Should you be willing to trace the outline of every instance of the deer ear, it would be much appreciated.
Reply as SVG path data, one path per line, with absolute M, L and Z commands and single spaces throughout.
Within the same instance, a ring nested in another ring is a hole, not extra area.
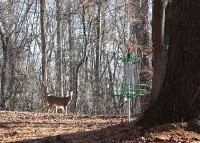
M 51 94 L 48 92 L 47 91 L 46 96 L 49 96 Z

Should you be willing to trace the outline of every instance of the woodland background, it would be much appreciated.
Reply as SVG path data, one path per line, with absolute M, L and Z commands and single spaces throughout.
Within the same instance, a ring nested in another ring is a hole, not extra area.
M 122 114 L 126 113 L 126 108 L 123 97 L 114 97 L 109 89 L 109 85 L 115 82 L 120 82 L 124 79 L 123 70 L 123 65 L 114 58 L 126 55 L 127 38 L 127 5 L 130 12 L 131 24 L 130 22 L 131 45 L 131 54 L 135 56 L 142 56 L 134 53 L 136 49 L 142 50 L 143 58 L 141 71 L 137 71 L 140 75 L 142 83 L 147 83 L 149 91 L 151 87 L 152 72 L 151 35 L 151 10 L 152 5 L 150 0 L 138 0 L 130 1 L 128 6 L 124 0 L 61 0 L 57 1 L 47 0 L 1 0 L 0 5 L 0 79 L 0 93 L 0 109 L 20 111 L 24 111 L 45 112 L 45 90 L 57 96 L 67 96 L 67 89 L 72 86 L 76 91 L 69 108 L 70 112 L 84 114 Z M 131 102 L 131 109 L 133 114 L 137 114 L 143 112 L 150 98 L 150 96 L 133 98 Z
M 153 0 L 153 6 L 151 0 L 130 0 L 128 6 L 124 0 L 62 0 L 58 1 L 44 0 L 1 0 L 0 5 L 0 82 L 0 115 L 0 142 L 12 141 L 27 142 L 130 142 L 199 142 L 200 124 L 200 47 L 200 16 L 200 0 Z M 110 84 L 123 82 L 126 76 L 123 64 L 115 58 L 125 57 L 127 52 L 128 30 L 130 30 L 131 51 L 130 52 L 133 57 L 142 57 L 141 68 L 132 73 L 140 76 L 140 82 L 147 84 L 147 96 L 131 98 L 132 122 L 126 122 L 125 116 L 126 112 L 125 99 L 121 97 L 114 97 L 110 88 Z M 46 113 L 46 103 L 45 99 L 46 93 L 50 92 L 57 96 L 67 96 L 68 88 L 74 88 L 75 94 L 69 108 L 71 114 L 54 114 Z M 127 19 L 130 15 L 130 29 Z M 134 119 L 138 113 L 140 118 Z M 130 12 L 128 16 L 127 8 Z

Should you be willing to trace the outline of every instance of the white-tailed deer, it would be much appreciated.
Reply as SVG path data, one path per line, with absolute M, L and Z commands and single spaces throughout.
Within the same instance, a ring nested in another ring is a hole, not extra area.
M 61 97 L 53 96 L 52 94 L 48 94 L 46 98 L 47 99 L 48 109 L 47 107 L 48 111 L 52 111 L 55 106 L 56 109 L 56 114 L 57 112 L 58 106 L 59 108 L 61 107 L 63 108 L 66 114 L 67 114 L 67 107 L 72 99 L 73 94 L 73 90 L 69 90 L 69 92 L 68 97 Z

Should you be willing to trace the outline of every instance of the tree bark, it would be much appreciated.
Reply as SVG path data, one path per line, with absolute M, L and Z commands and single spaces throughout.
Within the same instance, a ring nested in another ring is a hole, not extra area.
M 57 90 L 56 90 L 59 96 L 62 97 L 63 97 L 63 81 L 62 66 L 62 54 L 61 39 L 60 29 L 61 25 L 60 14 L 60 5 L 59 0 L 56 0 L 56 13 L 57 29 L 57 54 L 56 61 L 57 77 Z
M 200 57 L 200 47 L 199 49 L 200 41 L 200 21 L 199 23 L 200 15 L 200 7 L 199 9 L 200 1 L 198 0 L 184 0 L 180 1 L 176 0 L 172 0 L 171 6 L 172 6 L 171 26 L 169 28 L 169 40 L 168 59 L 166 73 L 159 95 L 156 101 L 152 106 L 148 108 L 146 112 L 140 117 L 136 123 L 137 126 L 151 127 L 157 124 L 162 124 L 176 122 L 184 121 L 188 121 L 199 117 L 200 109 Z
M 153 6 L 153 10 L 152 29 L 152 33 L 153 51 L 153 71 L 152 86 L 150 102 L 150 104 L 153 104 L 156 100 L 160 91 L 162 83 L 164 79 L 166 70 L 167 56 L 167 50 L 163 43 L 164 32 L 165 10 L 164 1 L 162 0 L 154 0 Z
M 101 41 L 101 4 L 102 6 L 101 1 L 97 3 L 97 6 L 98 8 L 96 21 L 97 27 L 96 26 L 97 30 L 96 28 L 97 32 L 96 30 L 97 37 L 96 50 L 96 56 L 95 71 L 95 81 L 96 87 L 95 94 L 98 98 L 100 95 L 100 87 L 99 89 L 100 85 L 99 83 L 100 81 L 100 57 Z
M 70 75 L 69 76 L 69 85 L 67 85 L 71 88 L 76 88 L 76 83 L 78 79 L 77 75 L 76 74 L 76 69 L 77 59 L 75 57 L 75 45 L 74 40 L 75 34 L 73 30 L 74 28 L 74 21 L 72 13 L 72 1 L 69 1 L 68 6 L 67 4 L 68 9 L 68 13 L 69 13 L 67 21 L 68 25 L 68 31 L 69 37 L 68 35 L 69 45 L 69 56 L 70 58 L 69 69 L 70 67 L 69 71 Z M 74 114 L 76 111 L 77 97 L 77 93 L 75 90 L 71 103 L 70 109 Z
M 74 103 L 75 101 L 74 106 L 75 111 L 77 107 L 78 94 L 77 96 L 78 92 L 77 93 L 78 89 L 78 78 L 79 70 L 85 61 L 87 57 L 88 43 L 87 33 L 86 30 L 85 15 L 85 7 L 83 3 L 82 10 L 83 8 L 82 19 L 83 33 L 84 39 L 83 37 L 84 41 L 84 50 L 85 48 L 82 59 L 80 60 L 76 67 L 75 74 L 75 88 Z
M 8 42 L 9 38 L 4 36 L 4 34 L 1 29 L 0 27 L 0 34 L 2 43 L 3 55 L 3 65 L 1 73 L 1 90 L 0 103 L 0 107 L 3 109 L 5 109 L 5 93 L 6 77 L 7 68 L 8 54 Z
M 46 48 L 45 32 L 44 25 L 44 14 L 45 0 L 40 0 L 40 18 L 41 34 L 41 39 L 42 43 L 41 41 L 42 47 L 42 82 L 43 86 L 42 84 L 43 87 L 42 88 L 45 95 L 48 91 L 47 84 L 47 63 Z

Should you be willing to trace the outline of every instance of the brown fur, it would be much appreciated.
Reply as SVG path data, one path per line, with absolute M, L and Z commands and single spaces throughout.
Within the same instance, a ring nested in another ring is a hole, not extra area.
M 72 99 L 72 97 L 73 91 L 68 92 L 71 94 L 67 97 L 60 97 L 54 96 L 50 94 L 46 97 L 47 99 L 48 107 L 48 111 L 52 111 L 54 106 L 56 108 L 56 112 L 57 114 L 57 109 L 58 107 L 62 107 L 65 111 L 66 115 L 67 113 L 67 107 Z

